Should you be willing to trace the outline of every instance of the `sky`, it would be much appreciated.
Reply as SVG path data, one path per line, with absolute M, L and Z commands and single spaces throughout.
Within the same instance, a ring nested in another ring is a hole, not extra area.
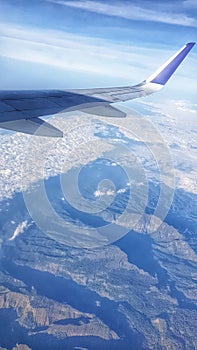
M 61 89 L 132 85 L 142 81 L 161 65 L 175 52 L 187 42 L 197 41 L 197 0 L 157 1 L 146 0 L 130 1 L 124 0 L 120 1 L 64 0 L 0 0 L 0 64 L 1 70 L 0 89 L 47 89 L 54 88 Z M 160 98 L 185 99 L 196 103 L 197 79 L 196 67 L 197 59 L 197 45 L 192 51 L 172 78 L 167 88 L 161 93 Z

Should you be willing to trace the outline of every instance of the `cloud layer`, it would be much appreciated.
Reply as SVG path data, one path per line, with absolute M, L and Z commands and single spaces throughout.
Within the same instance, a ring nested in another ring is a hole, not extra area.
M 98 38 L 94 38 L 72 34 L 57 30 L 45 29 L 41 28 L 37 29 L 24 26 L 9 25 L 5 23 L 0 25 L 0 31 L 1 49 L 0 56 L 35 63 L 53 66 L 70 71 L 83 72 L 108 77 L 103 83 L 103 87 L 110 78 L 117 78 L 118 84 L 127 83 L 131 84 L 142 81 L 175 52 L 160 49 L 139 47 L 132 45 L 114 43 L 107 39 Z M 191 74 L 194 69 L 192 68 L 195 64 L 190 57 L 190 65 L 189 70 L 185 69 L 185 73 L 188 78 L 192 78 Z
M 106 3 L 95 1 L 86 0 L 82 1 L 74 1 L 52 0 L 47 1 L 70 7 L 75 8 L 109 16 L 113 16 L 131 20 L 144 21 L 158 22 L 168 24 L 176 25 L 193 27 L 197 27 L 197 21 L 195 18 L 191 17 L 186 14 L 178 12 L 175 9 L 172 11 L 163 10 L 163 5 L 160 11 L 143 7 L 131 3 L 118 2 L 114 4 Z M 188 0 L 184 4 L 189 7 L 193 6 L 194 1 Z
M 134 46 L 119 45 L 104 39 L 93 39 L 89 37 L 84 37 L 59 31 L 43 29 L 37 30 L 26 27 L 0 25 L 1 37 L 1 49 L 0 56 L 26 61 L 26 62 L 39 63 L 52 66 L 71 71 L 85 72 L 124 80 L 127 82 L 130 76 L 129 80 L 134 82 L 141 78 L 144 79 L 151 71 L 157 67 L 156 55 L 159 55 L 159 50 L 138 48 Z M 141 60 L 142 65 L 138 64 Z M 146 64 L 143 63 L 145 58 Z M 147 66 L 150 70 L 146 70 Z

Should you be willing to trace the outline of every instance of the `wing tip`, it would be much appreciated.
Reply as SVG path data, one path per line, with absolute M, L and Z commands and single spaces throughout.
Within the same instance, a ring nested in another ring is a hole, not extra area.
M 190 42 L 185 45 L 187 46 L 191 46 L 192 47 L 197 43 L 195 42 Z
M 194 42 L 190 42 L 186 44 L 162 66 L 145 81 L 149 82 L 159 84 L 164 86 L 185 58 L 196 43 Z

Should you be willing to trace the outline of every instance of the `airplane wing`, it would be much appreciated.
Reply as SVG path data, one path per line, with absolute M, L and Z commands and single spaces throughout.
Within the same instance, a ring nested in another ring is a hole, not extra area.
M 196 43 L 187 43 L 154 73 L 144 81 L 134 86 L 128 86 L 108 88 L 81 89 L 73 90 L 45 90 L 5 91 L 0 91 L 0 127 L 11 130 L 18 131 L 29 134 L 34 134 L 37 129 L 36 135 L 42 136 L 59 137 L 63 136 L 62 132 L 45 121 L 39 118 L 46 116 L 75 110 L 79 110 L 96 115 L 114 117 L 126 117 L 125 113 L 111 105 L 116 102 L 123 102 L 145 96 L 161 90 L 192 48 Z

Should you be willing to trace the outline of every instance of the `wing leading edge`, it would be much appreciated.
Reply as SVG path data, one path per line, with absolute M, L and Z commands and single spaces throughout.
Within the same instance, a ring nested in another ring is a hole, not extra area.
M 41 136 L 58 137 L 62 137 L 62 132 L 56 128 L 39 118 L 44 116 L 57 114 L 75 110 L 80 110 L 87 113 L 104 116 L 115 117 L 125 117 L 124 113 L 110 104 L 117 102 L 122 102 L 149 95 L 162 89 L 195 44 L 196 43 L 192 42 L 185 45 L 177 52 L 165 63 L 143 82 L 133 86 L 106 88 L 67 90 L 60 90 L 10 91 L 0 91 L 0 127 L 25 133 L 34 134 Z

